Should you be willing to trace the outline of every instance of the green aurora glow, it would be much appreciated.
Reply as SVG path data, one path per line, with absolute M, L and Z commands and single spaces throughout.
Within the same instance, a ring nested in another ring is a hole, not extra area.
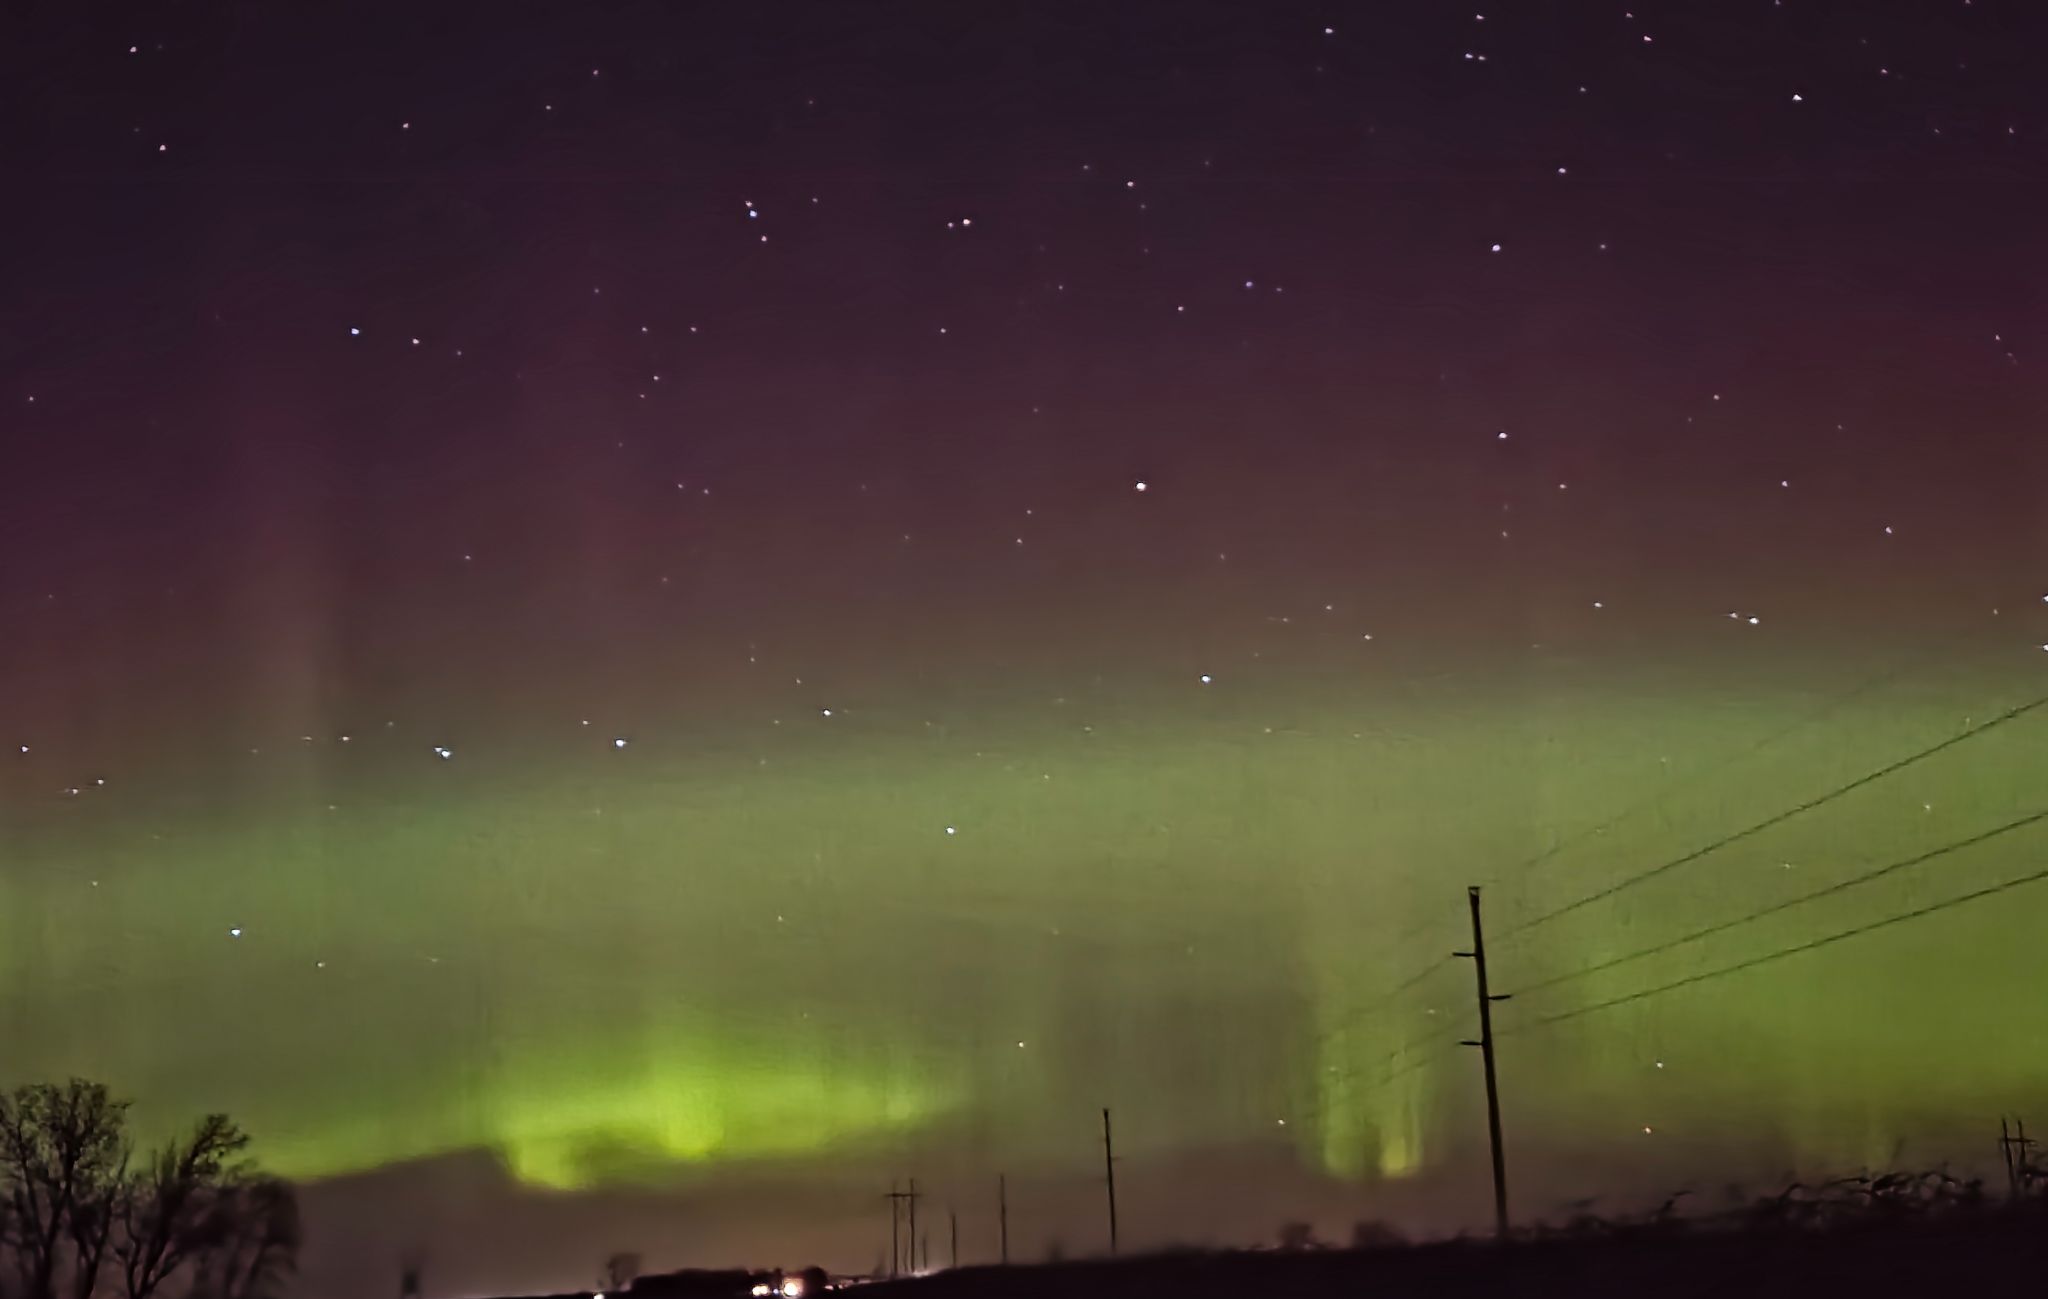
M 1462 884 L 1483 879 L 1499 930 L 1924 746 L 2024 697 L 2025 677 L 1993 674 L 1980 655 L 1936 678 L 1922 672 L 1844 700 L 1871 671 L 1809 670 L 1807 687 L 1743 693 L 1722 681 L 1468 680 L 1442 686 L 1195 687 L 1200 727 L 1179 724 L 1134 685 L 1046 710 L 909 728 L 886 697 L 846 704 L 838 742 L 733 736 L 701 749 L 649 736 L 601 757 L 548 756 L 546 736 L 310 782 L 296 812 L 259 815 L 279 786 L 234 789 L 216 770 L 141 791 L 118 820 L 23 822 L 0 898 L 11 927 L 5 983 L 15 1070 L 103 1075 L 163 1116 L 219 1105 L 245 1117 L 280 1171 L 312 1179 L 482 1149 L 526 1185 L 561 1190 L 674 1180 L 716 1168 L 826 1156 L 886 1163 L 890 1149 L 945 1136 L 991 1167 L 1063 1162 L 1060 1135 L 1103 1099 L 1127 1106 L 1130 1158 L 1192 1146 L 1288 1140 L 1329 1176 L 1396 1180 L 1469 1152 L 1473 1065 L 1437 1042 L 1469 1033 L 1469 970 L 1453 962 L 1383 1011 L 1371 1009 L 1386 987 L 1464 940 Z M 1629 1141 L 1738 1142 L 1789 1162 L 1883 1161 L 1901 1140 L 1938 1138 L 2040 1085 L 2048 1011 L 1995 995 L 2038 961 L 2040 902 L 2021 893 L 1540 1032 L 1516 1033 L 1515 1022 L 1687 974 L 2019 873 L 2043 845 L 2025 831 L 1705 942 L 1518 1000 L 1501 1013 L 1511 1133 L 1524 1148 L 1581 1147 L 1627 1161 Z M 1509 989 L 2039 810 L 2048 728 L 2029 718 L 1495 950 L 1496 984 Z M 1390 1051 L 1419 1040 L 1418 1065 L 1381 1086 Z

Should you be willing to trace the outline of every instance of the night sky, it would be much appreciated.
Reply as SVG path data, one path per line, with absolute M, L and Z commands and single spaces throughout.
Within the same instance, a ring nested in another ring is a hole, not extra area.
M 2016 887 L 1776 959 L 1773 954 L 2021 879 L 2048 862 L 2048 563 L 2048 185 L 2038 61 L 2048 17 L 2028 0 L 886 4 L 18 5 L 0 74 L 8 233 L 0 305 L 0 1050 L 7 1083 L 79 1072 L 109 1081 L 155 1130 L 224 1107 L 307 1189 L 310 1295 L 395 1286 L 399 1251 L 424 1248 L 430 1295 L 585 1284 L 616 1248 L 660 1266 L 750 1261 L 869 1268 L 886 1251 L 888 1183 L 915 1174 L 975 1260 L 992 1256 L 995 1175 L 1009 1174 L 1015 1253 L 1101 1249 L 1099 1108 L 1116 1108 L 1125 1245 L 1265 1239 L 1288 1217 L 1453 1232 L 1489 1215 L 1471 995 L 1464 886 L 1485 883 L 1499 1009 L 1509 1166 L 1519 1217 L 1848 1167 L 1989 1157 L 1996 1117 L 2048 1095 L 2048 1006 L 2037 996 L 2048 884 Z

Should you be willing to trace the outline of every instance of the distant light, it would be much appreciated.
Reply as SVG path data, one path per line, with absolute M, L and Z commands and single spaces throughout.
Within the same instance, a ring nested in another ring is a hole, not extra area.
M 1653 1128 L 1646 1124 L 1643 1128 L 1643 1132 L 1647 1135 L 1653 1133 Z
M 957 831 L 955 826 L 949 825 L 944 827 L 944 831 L 945 835 L 950 836 L 956 835 Z
M 1502 251 L 1502 245 L 1498 243 L 1492 243 L 1489 250 L 1494 253 L 1498 253 Z
M 1200 683 L 1206 685 L 1212 683 L 1212 677 L 1208 674 L 1202 674 L 1199 678 Z
M 624 737 L 615 737 L 612 742 L 614 749 L 624 749 L 628 744 L 628 740 Z
M 1508 440 L 1509 434 L 1505 431 L 1499 431 L 1497 434 L 1497 440 L 1501 441 Z
M 1797 93 L 1794 93 L 1791 98 L 1793 103 L 1799 103 L 1803 102 L 1803 96 Z
M 351 336 L 359 336 L 361 331 L 358 327 L 351 326 L 348 331 Z
M 1754 626 L 1760 624 L 1760 618 L 1754 615 L 1750 615 L 1747 620 L 1748 624 Z
M 242 935 L 243 930 L 239 927 L 231 927 L 228 931 L 231 937 L 238 938 Z
M 833 715 L 833 710 L 829 708 L 821 708 L 820 712 L 821 716 L 829 718 Z
M 435 746 L 433 752 L 443 761 L 452 759 L 453 754 L 451 749 L 444 746 Z
M 1134 485 L 1134 490 L 1140 493 L 1145 493 L 1148 489 L 1148 483 L 1143 480 L 1138 480 Z
M 766 1283 L 756 1283 L 751 1290 L 751 1294 L 758 1297 L 771 1295 L 772 1291 L 771 1287 Z
M 787 1299 L 795 1299 L 803 1293 L 802 1282 L 796 1278 L 788 1278 L 782 1283 L 781 1292 Z

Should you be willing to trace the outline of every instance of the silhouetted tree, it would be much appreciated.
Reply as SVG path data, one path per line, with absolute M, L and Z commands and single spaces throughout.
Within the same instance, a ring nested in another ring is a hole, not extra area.
M 1305 1221 L 1290 1221 L 1281 1226 L 1278 1233 L 1278 1242 L 1281 1249 L 1291 1251 L 1301 1251 L 1319 1248 L 1319 1243 L 1315 1237 L 1313 1224 Z
M 405 1251 L 400 1257 L 400 1299 L 419 1299 L 422 1294 L 422 1281 L 425 1263 L 424 1253 L 416 1248 Z
M 237 1187 L 251 1175 L 242 1157 L 249 1138 L 223 1114 L 206 1115 L 187 1137 L 172 1142 L 154 1155 L 146 1169 L 132 1180 L 122 1201 L 122 1230 L 114 1248 L 127 1299 L 147 1299 L 181 1268 L 198 1265 L 206 1253 L 226 1241 L 236 1228 Z
M 24 1299 L 52 1299 L 68 1264 L 71 1292 L 80 1299 L 88 1297 L 96 1284 L 125 1175 L 128 1152 L 123 1136 L 126 1103 L 111 1099 L 104 1085 L 73 1078 L 67 1084 L 27 1084 L 0 1098 L 0 1194 L 6 1202 L 7 1242 L 13 1250 Z
M 295 1194 L 289 1183 L 270 1177 L 244 1177 L 225 1189 L 216 1202 L 215 1216 L 193 1270 L 192 1299 L 273 1299 L 295 1271 L 302 1234 Z
M 1399 1230 L 1384 1222 L 1377 1220 L 1359 1220 L 1352 1225 L 1350 1247 L 1355 1250 L 1390 1248 L 1405 1244 L 1405 1238 Z
M 607 1293 L 625 1291 L 637 1277 L 641 1268 L 641 1257 L 637 1253 L 623 1251 L 612 1254 L 606 1261 L 600 1274 L 599 1284 Z
M 0 1242 L 10 1251 L 22 1299 L 93 1299 L 105 1286 L 116 1285 L 127 1299 L 144 1299 L 176 1289 L 180 1299 L 266 1299 L 294 1268 L 300 1237 L 296 1203 L 288 1184 L 259 1176 L 244 1156 L 249 1138 L 224 1115 L 210 1115 L 134 1169 L 124 1131 L 127 1102 L 112 1100 L 102 1085 L 74 1079 L 66 1084 L 32 1084 L 0 1097 Z

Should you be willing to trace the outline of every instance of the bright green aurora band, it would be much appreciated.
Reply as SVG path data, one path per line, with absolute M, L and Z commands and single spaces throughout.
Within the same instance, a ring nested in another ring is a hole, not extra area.
M 1465 942 L 1463 885 L 1486 881 L 1496 986 L 1509 991 L 1961 839 L 2048 805 L 2048 720 L 2028 716 L 1523 936 L 1516 923 L 1827 791 L 2025 700 L 2039 679 L 2009 650 L 1887 678 L 1879 660 L 1782 668 L 1768 688 L 1700 675 L 1510 674 L 1098 686 L 1087 696 L 955 706 L 877 696 L 714 735 L 644 720 L 625 748 L 576 725 L 441 743 L 408 723 L 298 742 L 259 778 L 204 766 L 135 780 L 127 813 L 89 821 L 61 809 L 20 819 L 1 884 L 10 1069 L 108 1077 L 161 1123 L 216 1105 L 246 1118 L 276 1169 L 311 1180 L 464 1151 L 490 1150 L 519 1182 L 559 1190 L 667 1182 L 698 1170 L 829 1158 L 884 1171 L 919 1143 L 945 1144 L 976 1169 L 1086 1168 L 1093 1108 L 1116 1104 L 1127 1158 L 1276 1142 L 1399 1215 L 1401 1181 L 1471 1160 L 1478 1087 L 1470 1054 L 1470 967 L 1451 960 L 1390 1002 L 1385 992 Z M 2039 963 L 2041 898 L 2023 890 L 1543 1029 L 1530 1021 L 1899 912 L 2036 868 L 2044 838 L 2026 828 L 1695 944 L 1516 998 L 1500 1014 L 1509 1135 L 1534 1210 L 1579 1185 L 1620 1179 L 1952 1157 L 1986 1119 L 2038 1089 L 2048 1009 L 2018 991 Z

